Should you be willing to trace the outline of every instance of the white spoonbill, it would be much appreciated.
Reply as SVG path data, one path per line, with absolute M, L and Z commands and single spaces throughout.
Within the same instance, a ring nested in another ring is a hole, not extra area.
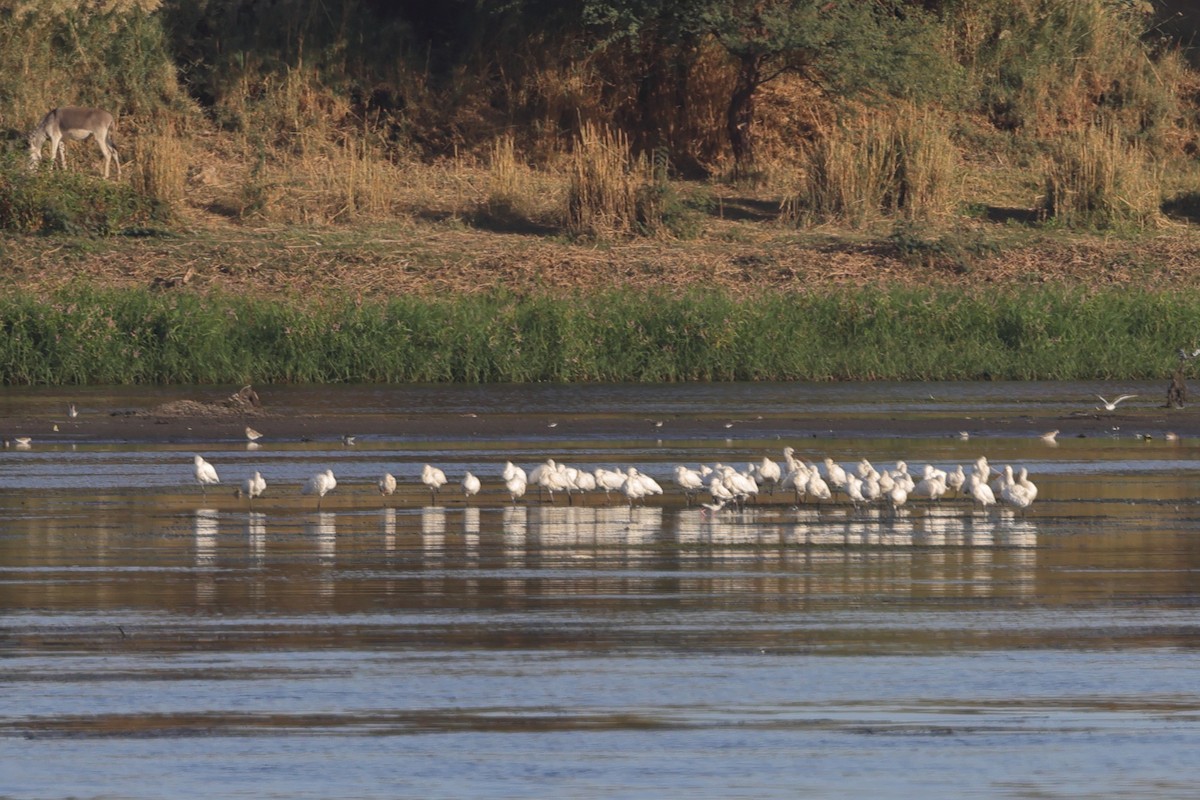
M 435 502 L 437 493 L 447 482 L 447 478 L 444 472 L 439 468 L 424 464 L 420 481 L 431 490 L 431 505 Z
M 781 480 L 783 476 L 782 470 L 779 464 L 768 457 L 764 456 L 761 462 L 757 467 L 755 477 L 759 483 L 768 485 L 768 493 L 772 495 L 775 488 Z
M 479 493 L 481 486 L 480 479 L 468 471 L 465 474 L 461 482 L 462 489 L 468 503 L 471 497 Z
M 300 492 L 306 496 L 317 495 L 317 510 L 320 511 L 321 501 L 325 495 L 336 488 L 337 483 L 332 469 L 328 469 L 323 472 L 316 473 L 309 479 Z
M 199 455 L 194 455 L 194 476 L 196 481 L 201 485 L 203 494 L 206 498 L 207 486 L 209 485 L 216 484 L 220 482 L 218 475 L 213 465 Z
M 525 472 L 522 469 L 518 468 L 509 474 L 505 479 L 505 486 L 512 499 L 514 505 L 516 505 L 519 499 L 525 494 L 527 486 L 527 480 Z
M 681 488 L 685 495 L 686 504 L 690 505 L 696 494 L 704 488 L 704 483 L 703 478 L 699 471 L 691 469 L 684 465 L 677 465 L 674 471 L 676 484 Z
M 253 475 L 244 481 L 241 488 L 241 492 L 247 496 L 250 507 L 252 509 L 254 498 L 262 495 L 265 490 L 267 484 L 259 471 L 255 471 Z
M 396 491 L 397 483 L 396 479 L 391 473 L 386 473 L 377 480 L 377 487 L 381 496 L 387 496 L 392 495 Z

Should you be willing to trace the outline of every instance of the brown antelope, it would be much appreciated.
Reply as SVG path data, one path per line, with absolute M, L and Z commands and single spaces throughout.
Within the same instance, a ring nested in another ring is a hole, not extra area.
M 48 112 L 29 136 L 30 156 L 30 168 L 36 167 L 42 157 L 42 147 L 48 138 L 51 144 L 51 167 L 59 156 L 62 168 L 66 168 L 65 153 L 61 143 L 64 137 L 76 141 L 86 140 L 90 136 L 94 137 L 104 157 L 104 177 L 108 179 L 111 160 L 115 160 L 119 179 L 121 175 L 121 165 L 119 156 L 112 142 L 111 135 L 115 126 L 114 118 L 110 113 L 101 109 L 69 106 L 56 108 Z

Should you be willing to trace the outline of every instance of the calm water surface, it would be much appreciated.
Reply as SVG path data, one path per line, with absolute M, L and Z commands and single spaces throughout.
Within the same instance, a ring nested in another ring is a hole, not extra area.
M 908 385 L 294 389 L 283 400 L 298 413 L 353 409 L 365 422 L 360 443 L 280 442 L 249 451 L 244 442 L 122 443 L 74 440 L 70 431 L 0 455 L 0 797 L 570 798 L 731 797 L 1179 797 L 1194 794 L 1200 737 L 1199 447 L 1121 431 L 1048 445 L 988 424 L 1019 405 L 1067 415 L 1100 388 L 1085 384 Z M 669 482 L 675 463 L 744 463 L 779 454 L 786 443 L 808 458 L 951 467 L 986 454 L 995 465 L 1027 466 L 1041 490 L 1032 513 L 980 512 L 955 500 L 901 512 L 797 504 L 778 495 L 743 512 L 710 514 L 685 505 Z M 600 415 L 655 419 L 679 413 L 780 419 L 749 438 L 715 423 L 710 437 L 616 439 L 548 431 L 534 442 L 390 440 L 369 434 L 369 420 L 402 404 L 407 413 L 518 413 L 565 420 Z M 506 458 L 530 467 L 549 456 L 583 467 L 633 465 L 661 480 L 668 494 L 634 509 L 598 497 L 512 506 L 497 477 Z M 798 403 L 811 412 L 861 416 L 865 435 L 796 441 L 785 420 Z M 225 486 L 203 495 L 190 476 L 192 453 L 203 452 L 230 485 L 261 469 L 270 487 L 252 511 Z M 878 418 L 910 414 L 943 416 L 951 433 L 971 424 L 971 437 L 880 437 Z M 64 402 L 54 392 L 17 392 L 0 400 L 0 416 Z M 327 465 L 341 482 L 319 510 L 297 487 Z M 452 479 L 434 505 L 416 478 L 423 462 L 439 463 Z M 121 391 L 96 389 L 75 397 L 84 409 L 139 402 Z M 467 468 L 484 479 L 484 492 L 468 507 L 453 489 Z M 397 475 L 403 488 L 385 503 L 372 485 L 384 470 Z

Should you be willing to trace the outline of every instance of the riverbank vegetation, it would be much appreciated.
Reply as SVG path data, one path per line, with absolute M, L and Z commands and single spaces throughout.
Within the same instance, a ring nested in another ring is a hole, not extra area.
M 1001 293 L 897 289 L 794 295 L 770 293 L 749 303 L 719 292 L 602 292 L 562 298 L 484 294 L 444 299 L 400 297 L 362 302 L 347 300 L 301 305 L 276 299 L 141 291 L 64 291 L 46 299 L 14 294 L 0 299 L 2 381 L 10 384 L 323 382 L 715 381 L 880 379 L 885 380 L 1158 378 L 1178 365 L 1174 342 L 1195 341 L 1194 321 L 1200 317 L 1200 301 L 1151 292 L 1087 293 L 1057 289 Z
M 181 0 L 0 0 L 0 205 L 0 299 L 9 339 L 0 378 L 10 383 L 317 380 L 617 380 L 1163 376 L 1194 335 L 1177 321 L 1194 311 L 1200 249 L 1200 79 L 1187 46 L 1195 32 L 1190 5 L 1128 0 L 886 0 L 876 3 L 722 0 L 384 4 L 354 0 L 186 3 Z M 103 106 L 115 113 L 124 178 L 102 181 L 91 143 L 68 145 L 68 172 L 28 171 L 25 137 L 49 107 L 70 104 Z M 951 317 L 919 333 L 940 341 L 922 346 L 899 320 L 922 320 L 931 308 Z M 147 315 L 173 332 L 164 340 L 134 322 Z M 762 309 L 781 316 L 788 336 L 772 333 Z M 564 338 L 555 348 L 529 350 L 552 330 Z M 38 309 L 63 330 L 53 332 L 23 310 Z M 312 332 L 286 348 L 277 330 Z M 443 319 L 447 333 L 405 336 Z M 1157 328 L 1137 321 L 1149 308 L 1162 318 Z M 232 324 L 250 315 L 261 324 L 246 331 Z M 499 332 L 527 343 L 514 354 Z M 1059 331 L 1047 309 L 1076 326 Z M 844 331 L 864 331 L 862 349 Z M 868 301 L 881 309 L 864 324 Z

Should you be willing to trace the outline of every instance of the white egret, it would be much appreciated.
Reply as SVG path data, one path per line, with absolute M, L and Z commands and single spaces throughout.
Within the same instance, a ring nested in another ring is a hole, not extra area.
M 429 464 L 424 464 L 420 481 L 431 490 L 431 505 L 436 501 L 436 495 L 440 488 L 447 483 L 447 478 L 444 472 L 440 469 Z
M 201 485 L 203 494 L 206 498 L 207 486 L 209 485 L 216 484 L 220 482 L 218 475 L 213 465 L 208 462 L 199 455 L 194 455 L 194 476 L 196 481 Z
M 317 511 L 320 512 L 321 501 L 324 496 L 336 488 L 337 482 L 331 469 L 328 469 L 323 472 L 317 473 L 310 478 L 301 490 L 303 495 L 316 495 L 318 499 L 317 502 Z

